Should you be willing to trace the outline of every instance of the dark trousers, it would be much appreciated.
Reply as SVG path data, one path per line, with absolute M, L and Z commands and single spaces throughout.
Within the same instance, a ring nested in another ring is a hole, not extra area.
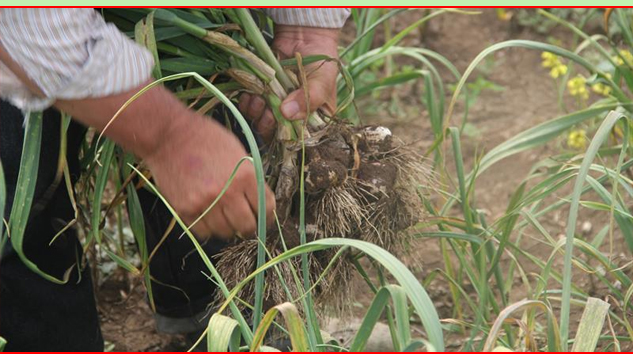
M 8 341 L 6 349 L 10 351 L 103 351 L 103 344 L 95 303 L 92 282 L 88 265 L 80 269 L 82 250 L 75 230 L 69 229 L 49 246 L 51 240 L 75 215 L 64 183 L 60 183 L 52 195 L 42 200 L 54 179 L 57 167 L 60 139 L 60 117 L 58 111 L 45 111 L 40 162 L 34 204 L 25 235 L 24 248 L 27 257 L 49 274 L 62 278 L 65 271 L 74 265 L 68 283 L 64 285 L 54 284 L 29 270 L 7 244 L 0 260 L 0 335 Z M 157 313 L 172 318 L 187 318 L 203 312 L 214 296 L 215 286 L 202 273 L 206 268 L 187 237 L 179 238 L 183 231 L 176 227 L 156 253 L 150 265 L 151 274 L 157 281 L 152 283 Z M 0 104 L 0 156 L 4 169 L 7 188 L 7 203 L 4 217 L 8 220 L 16 187 L 24 133 L 23 124 L 24 116 L 18 109 L 3 101 Z M 147 249 L 151 252 L 162 237 L 172 216 L 155 196 L 143 190 L 138 190 L 146 222 Z M 67 160 L 71 175 L 75 180 L 80 172 L 78 154 L 85 128 L 72 122 L 68 134 Z M 223 243 L 209 242 L 204 247 L 209 255 L 215 254 L 223 247 Z

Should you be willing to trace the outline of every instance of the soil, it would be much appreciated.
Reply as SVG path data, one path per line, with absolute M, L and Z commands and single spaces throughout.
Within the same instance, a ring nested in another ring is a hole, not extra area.
M 463 136 L 462 146 L 467 172 L 475 157 L 524 130 L 561 114 L 557 101 L 557 92 L 552 80 L 541 66 L 540 52 L 523 49 L 510 49 L 496 53 L 490 63 L 492 70 L 481 71 L 476 74 L 504 89 L 499 91 L 483 90 L 469 111 L 470 136 Z M 526 39 L 546 41 L 548 37 L 526 28 L 518 28 L 514 23 L 500 20 L 493 9 L 484 9 L 480 15 L 445 14 L 432 20 L 423 32 L 412 32 L 401 45 L 426 47 L 443 55 L 462 72 L 481 51 L 492 44 L 510 39 Z M 131 290 L 123 286 L 125 276 L 113 276 L 100 287 L 98 297 L 105 339 L 118 351 L 179 350 L 184 347 L 183 337 L 157 333 L 153 324 L 152 313 L 145 301 L 142 286 L 137 286 Z M 377 124 L 389 127 L 396 136 L 423 152 L 428 149 L 434 139 L 427 113 L 420 109 L 419 91 L 411 86 L 385 93 L 378 110 L 380 114 L 365 113 L 363 124 Z M 503 214 L 511 195 L 528 174 L 532 165 L 541 159 L 560 150 L 553 143 L 540 148 L 516 155 L 493 166 L 478 179 L 475 194 L 475 203 L 492 220 Z M 415 260 L 413 269 L 423 278 L 436 269 L 445 267 L 437 240 L 418 240 L 410 257 Z M 450 318 L 454 306 L 445 282 L 436 279 L 427 288 L 442 318 Z M 546 259 L 552 250 L 533 234 L 527 233 L 521 246 L 533 254 Z M 546 221 L 545 227 L 555 238 L 565 231 L 566 210 Z M 363 281 L 359 280 L 353 284 L 356 303 L 359 308 L 366 308 L 372 298 Z M 583 209 L 578 222 L 604 226 L 604 216 Z M 580 274 L 573 281 L 586 289 L 594 289 L 594 296 L 605 296 L 604 289 L 595 288 L 589 276 Z M 421 9 L 399 16 L 394 31 L 421 18 Z M 448 335 L 448 350 L 459 350 L 464 338 L 456 335 Z M 570 37 L 567 32 L 555 29 L 553 33 L 548 34 L 564 41 Z M 526 294 L 524 288 L 516 285 L 513 300 L 521 300 Z M 389 104 L 394 99 L 400 107 L 390 116 L 383 112 L 390 111 Z M 358 103 L 359 108 L 377 104 L 374 97 Z M 462 108 L 458 107 L 451 124 L 459 125 Z M 616 249 L 623 249 L 621 238 L 616 235 Z M 343 34 L 353 33 L 350 23 Z M 578 318 L 580 312 L 575 308 L 574 317 Z M 448 73 L 443 73 L 445 78 L 449 78 Z
M 547 71 L 542 68 L 540 52 L 521 48 L 514 48 L 495 53 L 492 60 L 487 63 L 493 68 L 480 73 L 483 78 L 503 88 L 499 91 L 484 90 L 469 109 L 468 120 L 476 134 L 462 136 L 462 147 L 466 172 L 471 169 L 475 158 L 522 131 L 563 114 L 559 107 L 556 88 Z M 563 29 L 556 29 L 546 35 L 536 33 L 528 28 L 519 28 L 513 23 L 499 20 L 494 10 L 484 9 L 481 15 L 471 16 L 448 14 L 431 21 L 422 37 L 410 39 L 404 46 L 422 45 L 443 55 L 462 72 L 481 51 L 492 44 L 511 39 L 525 39 L 546 42 L 550 36 L 566 43 L 572 38 Z M 474 203 L 486 214 L 488 220 L 494 220 L 503 215 L 512 194 L 528 175 L 532 166 L 537 162 L 560 151 L 559 142 L 553 142 L 542 147 L 530 150 L 499 162 L 481 175 L 477 180 Z M 406 103 L 399 116 L 386 119 L 384 115 L 366 116 L 365 122 L 389 126 L 395 135 L 426 151 L 434 140 L 427 112 L 422 112 L 411 102 L 418 97 L 399 97 L 401 104 Z M 418 240 L 417 249 L 411 259 L 421 260 L 420 279 L 437 269 L 444 269 L 444 263 L 437 239 Z M 451 318 L 454 309 L 447 283 L 443 280 L 436 280 L 426 288 L 435 303 L 441 318 Z M 537 234 L 527 232 L 520 247 L 541 259 L 548 259 L 552 250 Z M 574 284 L 589 291 L 592 296 L 604 299 L 609 293 L 607 289 L 595 283 L 591 276 L 578 272 L 574 276 Z M 559 238 L 564 235 L 566 224 L 566 209 L 561 209 L 549 219 L 540 221 L 553 237 Z M 581 230 L 581 225 L 604 225 L 608 222 L 605 214 L 585 209 L 580 211 L 577 229 Z M 448 350 L 459 350 L 465 338 L 454 334 L 448 334 L 447 339 Z M 526 291 L 516 278 L 511 301 L 518 301 L 526 297 Z M 631 257 L 615 252 L 614 262 L 622 266 L 627 265 Z M 621 236 L 616 231 L 614 241 L 614 250 L 625 250 L 626 246 Z M 580 319 L 582 308 L 572 307 L 572 336 L 574 320 Z M 458 108 L 453 116 L 452 125 L 459 126 L 462 111 Z M 523 262 L 526 272 L 537 271 L 537 267 L 529 262 Z M 590 230 L 583 235 L 589 239 L 599 231 Z M 368 296 L 358 301 L 366 304 L 371 298 L 371 292 L 367 292 Z M 556 197 L 561 198 L 571 191 L 567 189 L 560 192 Z M 447 161 L 448 171 L 452 170 L 453 161 Z M 357 287 L 363 287 L 359 279 Z M 630 344 L 623 343 L 623 349 Z
M 365 189 L 366 194 L 365 196 L 368 200 L 372 201 L 376 199 L 380 199 L 383 195 L 385 190 L 391 190 L 394 186 L 397 176 L 398 171 L 395 165 L 378 161 L 368 162 L 361 165 L 358 171 L 358 179 L 368 184 L 370 188 Z
M 127 274 L 118 270 L 99 287 L 97 292 L 98 308 L 101 319 L 102 332 L 105 340 L 106 351 L 183 351 L 188 349 L 184 336 L 158 333 L 155 326 L 152 312 L 145 298 L 145 289 L 137 281 L 135 286 L 130 287 L 131 282 Z

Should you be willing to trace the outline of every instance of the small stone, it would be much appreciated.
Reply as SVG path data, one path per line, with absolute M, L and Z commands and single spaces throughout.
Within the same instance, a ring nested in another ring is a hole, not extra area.
M 592 229 L 592 223 L 588 221 L 584 221 L 581 226 L 581 230 L 584 235 L 587 235 L 591 233 Z
M 488 217 L 492 215 L 492 213 L 489 209 L 483 208 L 482 209 L 478 209 L 479 213 L 481 213 L 483 215 Z
M 622 290 L 622 283 L 618 280 L 616 280 L 613 285 L 617 290 Z
M 331 337 L 339 341 L 342 346 L 350 345 L 361 324 L 362 319 L 353 319 L 350 321 L 341 321 L 343 320 L 333 318 L 328 321 L 325 327 L 325 332 L 329 333 Z M 366 351 L 375 352 L 387 352 L 393 351 L 393 343 L 389 326 L 378 321 L 373 329 L 365 348 Z

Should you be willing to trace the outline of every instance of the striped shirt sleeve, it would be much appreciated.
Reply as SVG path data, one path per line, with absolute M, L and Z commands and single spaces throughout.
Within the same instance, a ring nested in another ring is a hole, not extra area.
M 275 23 L 285 25 L 293 25 L 309 27 L 332 28 L 342 28 L 350 13 L 350 9 L 346 8 L 261 8 Z
M 102 97 L 128 91 L 150 79 L 153 66 L 153 58 L 149 52 L 129 39 L 110 24 L 105 23 L 101 16 L 93 10 L 75 8 L 55 9 L 31 8 L 29 9 L 0 9 L 0 42 L 13 60 L 19 64 L 29 77 L 45 94 L 44 98 L 36 96 L 29 91 L 7 67 L 0 63 L 0 96 L 23 110 L 40 110 L 52 105 L 56 99 L 76 99 Z

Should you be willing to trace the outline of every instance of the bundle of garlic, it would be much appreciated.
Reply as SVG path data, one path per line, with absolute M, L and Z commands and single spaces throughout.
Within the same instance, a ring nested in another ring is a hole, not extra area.
M 266 254 L 273 257 L 304 242 L 329 237 L 353 238 L 371 242 L 395 253 L 402 252 L 411 239 L 405 231 L 420 220 L 424 215 L 419 194 L 432 184 L 432 175 L 423 158 L 393 136 L 389 129 L 381 126 L 357 126 L 317 112 L 305 122 L 289 122 L 281 116 L 279 106 L 288 93 L 300 86 L 299 78 L 306 77 L 298 57 L 294 72 L 282 66 L 270 49 L 247 9 L 229 9 L 227 16 L 241 27 L 243 36 L 237 39 L 219 31 L 211 31 L 192 24 L 165 10 L 155 10 L 154 16 L 213 46 L 229 57 L 230 67 L 222 72 L 240 87 L 233 93 L 246 92 L 264 97 L 271 108 L 278 123 L 276 138 L 263 154 L 263 164 L 268 183 L 275 191 L 279 224 L 268 231 L 265 240 Z M 332 262 L 335 252 L 314 252 L 308 257 L 309 276 L 319 280 L 314 293 L 318 303 L 343 303 L 347 288 L 339 285 L 348 281 L 351 276 L 351 263 L 343 256 Z M 260 240 L 238 240 L 217 256 L 216 268 L 230 289 L 256 270 L 262 259 Z M 283 263 L 276 271 L 268 271 L 265 276 L 264 309 L 289 300 L 289 296 L 296 299 L 303 293 L 296 269 L 301 269 L 298 259 L 295 263 Z M 240 290 L 238 297 L 243 303 L 254 304 L 256 284 L 251 283 Z M 218 303 L 224 302 L 224 295 L 218 292 Z M 331 270 L 322 276 L 324 268 Z M 305 219 L 300 218 L 303 210 Z

